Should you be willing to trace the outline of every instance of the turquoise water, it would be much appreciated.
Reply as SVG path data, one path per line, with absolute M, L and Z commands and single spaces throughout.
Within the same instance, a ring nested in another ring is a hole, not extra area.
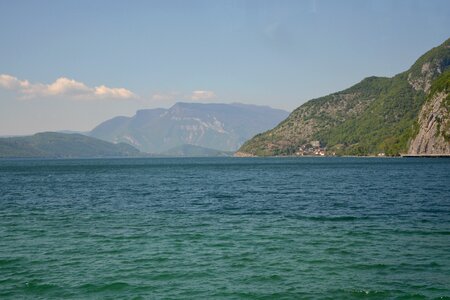
M 450 299 L 450 159 L 307 158 L 270 158 L 264 159 L 240 158 L 154 159 L 67 160 L 0 160 L 0 299 L 91 299 L 393 299 Z

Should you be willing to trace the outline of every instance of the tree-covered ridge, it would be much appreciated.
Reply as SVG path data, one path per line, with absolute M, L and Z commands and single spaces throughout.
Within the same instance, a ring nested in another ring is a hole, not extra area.
M 238 152 L 261 156 L 268 155 L 292 155 L 299 154 L 301 149 L 310 147 L 312 141 L 315 144 L 320 143 L 320 147 L 326 149 L 327 154 L 350 155 L 373 155 L 381 153 L 388 155 L 398 155 L 407 151 L 409 141 L 417 132 L 417 121 L 419 112 L 425 101 L 428 93 L 433 91 L 432 83 L 440 74 L 444 73 L 450 64 L 450 38 L 440 46 L 432 49 L 421 57 L 417 61 L 410 69 L 391 78 L 369 77 L 349 89 L 323 97 L 309 101 L 293 111 L 289 117 L 273 129 L 258 135 L 245 143 Z
M 376 99 L 376 95 L 386 89 L 386 83 L 389 78 L 371 77 L 365 79 L 361 82 L 346 90 L 323 97 L 311 100 L 293 111 L 289 117 L 273 129 L 258 135 L 244 144 L 240 151 L 247 152 L 256 155 L 289 155 L 294 154 L 298 147 L 315 139 L 315 134 L 321 130 L 328 130 L 342 123 L 364 111 L 368 105 Z
M 406 152 L 409 140 L 414 132 L 414 125 L 421 107 L 425 99 L 425 95 L 423 91 L 415 91 L 413 87 L 405 80 L 407 75 L 403 73 L 391 79 L 387 84 L 387 88 L 382 92 L 377 95 L 377 99 L 370 104 L 362 113 L 327 131 L 323 130 L 315 134 L 315 138 L 319 140 L 332 151 L 338 154 L 363 155 L 382 153 L 389 155 L 395 155 Z
M 450 64 L 450 57 L 449 53 L 450 49 L 450 39 L 447 39 L 444 43 L 437 47 L 433 48 L 419 58 L 409 70 L 407 71 L 408 75 L 408 82 L 412 85 L 418 90 L 420 89 L 427 92 L 431 86 L 431 82 L 443 73 Z
M 36 134 L 32 136 L 3 138 L 0 138 L 0 157 L 35 157 L 58 158 L 83 157 L 110 157 L 137 156 L 142 154 L 137 149 L 127 144 L 122 143 L 118 144 L 114 144 L 90 137 L 79 134 L 69 134 L 50 132 L 46 132 Z

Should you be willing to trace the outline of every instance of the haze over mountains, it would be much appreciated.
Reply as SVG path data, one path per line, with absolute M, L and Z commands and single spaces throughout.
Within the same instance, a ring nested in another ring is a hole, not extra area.
M 177 103 L 169 109 L 153 109 L 139 110 L 134 117 L 117 117 L 102 123 L 95 128 L 91 132 L 79 133 L 68 131 L 38 133 L 32 136 L 10 137 L 0 138 L 0 157 L 11 157 L 77 158 L 90 157 L 114 157 L 147 156 L 151 154 L 166 156 L 230 156 L 249 138 L 258 133 L 274 126 L 286 117 L 288 112 L 270 107 L 240 104 L 217 104 Z
M 302 105 L 291 113 L 271 107 L 240 104 L 221 104 L 177 103 L 168 109 L 150 109 L 140 110 L 132 117 L 116 117 L 102 123 L 86 134 L 42 133 L 31 136 L 0 139 L 0 157 L 89 157 L 140 156 L 150 154 L 177 156 L 226 156 L 237 150 L 237 156 L 302 155 L 379 155 L 396 156 L 400 154 L 425 155 L 450 155 L 450 38 L 441 45 L 432 49 L 420 57 L 410 69 L 391 78 L 381 77 L 370 77 L 345 90 L 312 100 Z
M 153 109 L 139 110 L 134 117 L 116 117 L 100 124 L 90 132 L 90 136 L 114 143 L 122 142 L 127 143 L 144 152 L 163 154 L 167 151 L 174 153 L 172 149 L 185 145 L 191 145 L 199 147 L 213 149 L 221 151 L 235 151 L 247 140 L 256 134 L 271 128 L 288 116 L 288 112 L 264 106 L 248 105 L 235 103 L 230 104 L 177 103 L 168 109 Z

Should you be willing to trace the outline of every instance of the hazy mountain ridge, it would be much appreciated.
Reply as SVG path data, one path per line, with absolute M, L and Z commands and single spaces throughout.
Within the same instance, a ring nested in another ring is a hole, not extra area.
M 52 132 L 43 132 L 31 136 L 0 138 L 0 157 L 5 158 L 72 158 L 103 157 L 118 157 L 139 156 L 143 154 L 132 146 L 122 143 L 118 144 L 114 144 L 80 134 L 68 134 Z
M 185 144 L 185 145 L 178 146 L 170 149 L 160 154 L 164 156 L 183 157 L 220 157 L 233 156 L 233 151 L 222 151 L 214 149 L 207 148 L 194 145 Z
M 167 109 L 153 109 L 139 110 L 134 117 L 118 117 L 105 121 L 91 131 L 91 136 L 115 143 L 124 142 L 132 145 L 144 152 L 153 153 L 163 153 L 173 148 L 188 144 L 223 151 L 235 151 L 248 139 L 257 133 L 275 126 L 289 114 L 285 111 L 262 106 L 239 104 L 212 104 L 186 103 L 180 102 Z
M 419 124 L 419 114 L 435 79 L 445 72 L 450 64 L 450 39 L 439 46 L 429 51 L 418 59 L 410 69 L 391 78 L 375 77 L 369 77 L 348 89 L 323 97 L 311 100 L 302 105 L 291 113 L 289 117 L 273 129 L 257 135 L 245 143 L 239 150 L 239 155 L 293 155 L 301 153 L 302 149 L 307 148 L 310 144 L 319 142 L 321 148 L 326 148 L 327 153 L 358 155 L 368 155 L 382 153 L 389 155 L 397 155 L 401 153 L 407 153 L 409 144 L 418 132 Z

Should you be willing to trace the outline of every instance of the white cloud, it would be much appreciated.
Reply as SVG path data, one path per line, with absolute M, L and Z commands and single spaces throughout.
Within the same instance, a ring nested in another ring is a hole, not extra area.
M 124 88 L 111 88 L 103 85 L 95 87 L 89 87 L 83 83 L 64 77 L 60 77 L 50 84 L 34 83 L 33 85 L 26 80 L 19 80 L 18 78 L 5 74 L 0 74 L 0 87 L 18 92 L 20 94 L 25 98 L 30 98 L 56 96 L 62 96 L 74 99 L 126 99 L 137 98 L 137 95 L 130 91 Z
M 0 74 L 0 86 L 4 87 L 3 88 L 12 90 L 15 89 L 26 88 L 30 85 L 28 81 L 21 81 L 19 80 L 15 77 L 5 74 Z
M 190 97 L 191 100 L 199 101 L 202 100 L 209 100 L 214 99 L 216 98 L 216 94 L 212 91 L 198 90 L 197 91 L 193 91 Z
M 43 92 L 46 92 L 52 95 L 76 95 L 89 94 L 92 90 L 83 83 L 79 82 L 72 79 L 64 78 L 66 77 L 61 77 L 51 84 L 47 86 L 44 86 Z
M 122 99 L 131 98 L 136 98 L 136 95 L 130 91 L 124 88 L 110 88 L 103 85 L 100 86 L 96 87 L 95 88 L 95 92 L 94 90 L 95 95 L 105 98 L 124 98 Z

